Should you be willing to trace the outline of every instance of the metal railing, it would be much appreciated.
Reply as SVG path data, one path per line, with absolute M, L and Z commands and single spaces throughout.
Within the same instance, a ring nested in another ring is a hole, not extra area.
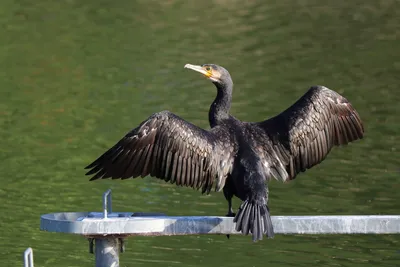
M 107 190 L 103 195 L 103 212 L 65 212 L 42 215 L 40 229 L 45 231 L 78 234 L 89 239 L 89 251 L 95 254 L 95 267 L 119 266 L 119 253 L 124 251 L 124 238 L 136 235 L 188 235 L 211 234 L 241 234 L 236 231 L 231 217 L 208 216 L 167 216 L 163 214 L 157 213 L 112 212 L 111 190 Z M 351 215 L 349 216 L 271 216 L 275 234 L 400 234 L 400 215 Z M 30 259 L 33 267 L 33 255 Z

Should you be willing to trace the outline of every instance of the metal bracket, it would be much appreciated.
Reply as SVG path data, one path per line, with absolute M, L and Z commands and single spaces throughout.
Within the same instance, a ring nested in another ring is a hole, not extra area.
M 125 251 L 125 240 L 123 238 L 119 238 L 120 250 L 121 253 L 124 253 Z
M 90 254 L 94 254 L 94 238 L 88 238 L 89 244 L 89 252 Z

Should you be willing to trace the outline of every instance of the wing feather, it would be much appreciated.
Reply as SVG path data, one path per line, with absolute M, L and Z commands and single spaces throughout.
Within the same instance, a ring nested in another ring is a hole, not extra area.
M 207 131 L 187 122 L 175 115 L 167 111 L 154 114 L 144 121 L 136 128 L 131 131 L 116 144 L 85 168 L 90 170 L 85 174 L 94 175 L 91 180 L 108 178 L 119 179 L 134 178 L 139 176 L 143 177 L 150 175 L 183 186 L 190 186 L 197 189 L 202 188 L 202 192 L 209 193 L 211 189 L 220 190 L 225 183 L 226 178 L 232 168 L 233 160 L 234 143 L 223 133 L 223 129 L 216 127 Z
M 259 128 L 258 136 L 263 136 L 263 138 L 256 138 L 263 148 L 263 160 L 268 162 L 270 166 L 266 171 L 275 179 L 284 181 L 294 179 L 299 172 L 303 172 L 324 160 L 333 146 L 345 145 L 353 141 L 363 138 L 364 132 L 363 124 L 359 115 L 348 100 L 336 92 L 325 87 L 321 86 L 314 86 L 294 104 L 282 113 L 268 120 L 250 124 Z M 270 170 L 273 168 L 281 168 L 280 173 L 276 170 Z M 270 155 L 276 155 L 275 159 Z M 272 153 L 278 151 L 279 147 L 279 153 Z M 281 174 L 283 170 L 285 175 Z

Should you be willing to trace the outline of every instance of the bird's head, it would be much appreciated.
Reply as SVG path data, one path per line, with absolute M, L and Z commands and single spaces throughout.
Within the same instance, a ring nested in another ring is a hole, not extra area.
M 231 77 L 228 71 L 224 68 L 220 66 L 213 64 L 193 65 L 191 64 L 187 64 L 183 67 L 186 68 L 191 69 L 195 71 L 199 72 L 214 83 L 219 84 L 233 83 L 232 82 Z

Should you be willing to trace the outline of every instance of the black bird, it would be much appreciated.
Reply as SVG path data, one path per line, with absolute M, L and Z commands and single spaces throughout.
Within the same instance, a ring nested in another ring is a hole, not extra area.
M 150 175 L 178 185 L 202 189 L 202 193 L 209 193 L 213 188 L 217 191 L 223 190 L 224 195 L 228 202 L 228 216 L 234 217 L 236 229 L 246 235 L 252 233 L 253 241 L 261 240 L 264 234 L 268 237 L 273 237 L 274 233 L 268 206 L 268 191 L 267 182 L 272 178 L 284 182 L 294 179 L 298 173 L 303 172 L 324 160 L 333 146 L 343 145 L 363 137 L 364 130 L 362 122 L 357 112 L 346 99 L 334 91 L 322 86 L 313 86 L 295 103 L 285 111 L 274 117 L 261 122 L 243 122 L 229 114 L 232 96 L 233 83 L 229 72 L 222 67 L 212 64 L 205 64 L 201 66 L 186 64 L 184 67 L 199 72 L 213 82 L 217 89 L 217 95 L 209 110 L 209 121 L 211 129 L 207 131 L 188 122 L 167 110 L 153 114 L 87 167 L 87 175 L 94 175 L 91 180 L 110 178 L 115 179 L 124 179 Z M 237 213 L 233 213 L 231 200 L 234 195 L 243 201 Z

